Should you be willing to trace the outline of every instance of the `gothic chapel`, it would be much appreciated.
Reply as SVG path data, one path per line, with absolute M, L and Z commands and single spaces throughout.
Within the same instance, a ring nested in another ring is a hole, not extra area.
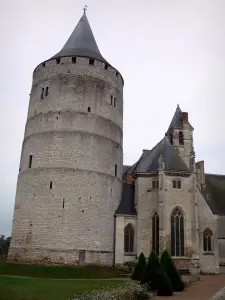
M 11 244 L 8 257 L 10 261 L 76 265 L 97 264 L 110 266 L 136 260 L 142 251 L 147 257 L 153 249 L 158 255 L 165 249 L 169 250 L 178 267 L 193 273 L 218 273 L 220 263 L 225 263 L 225 175 L 205 174 L 203 161 L 195 162 L 195 155 L 192 126 L 187 112 L 182 112 L 178 105 L 165 135 L 153 149 L 143 151 L 138 161 L 131 166 L 123 166 L 123 91 L 124 81 L 121 73 L 103 57 L 97 45 L 85 12 L 66 43 L 58 53 L 41 63 L 34 69 L 31 93 L 20 162 L 13 219 Z

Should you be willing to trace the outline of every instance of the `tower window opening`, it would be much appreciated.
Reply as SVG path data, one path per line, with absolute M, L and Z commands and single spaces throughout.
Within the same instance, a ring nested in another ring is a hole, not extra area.
M 50 190 L 51 190 L 53 185 L 52 181 L 50 181 Z
M 65 206 L 65 199 L 63 197 L 63 202 L 62 207 L 64 210 Z
M 32 166 L 33 155 L 30 155 L 29 158 L 29 168 L 33 167 Z
M 89 59 L 89 65 L 94 65 L 94 59 Z
M 114 107 L 116 107 L 116 97 L 114 97 Z
M 184 138 L 183 133 L 181 130 L 179 133 L 179 145 L 184 145 Z
M 118 167 L 116 163 L 115 165 L 115 177 L 117 177 L 117 171 Z
M 45 63 L 42 63 L 42 65 L 45 69 Z
M 75 64 L 76 62 L 76 57 L 72 57 L 72 63 Z
M 57 58 L 56 61 L 57 64 L 60 64 L 60 60 L 61 62 L 60 58 Z
M 108 68 L 108 64 L 105 64 L 105 70 L 109 69 Z
M 41 99 L 44 99 L 44 88 L 42 88 L 41 97 Z
M 91 112 L 91 107 L 88 107 L 88 112 Z
M 113 105 L 113 95 L 111 95 L 111 105 Z
M 119 74 L 117 70 L 116 72 L 116 76 L 117 78 Z
M 49 88 L 48 85 L 45 89 L 45 96 L 47 97 L 49 92 Z

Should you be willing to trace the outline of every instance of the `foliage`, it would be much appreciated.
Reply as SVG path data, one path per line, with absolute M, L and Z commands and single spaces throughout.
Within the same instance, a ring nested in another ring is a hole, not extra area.
M 61 280 L 29 278 L 0 277 L 0 299 L 3 300 L 67 300 L 73 298 L 75 294 L 80 294 L 86 292 L 90 292 L 93 290 L 99 290 L 107 287 L 108 288 L 120 286 L 124 285 L 126 281 L 124 280 Z
M 146 272 L 144 277 L 140 283 L 144 284 L 148 283 L 149 288 L 154 291 L 156 291 L 158 296 L 171 296 L 173 293 L 169 278 L 167 276 L 162 266 L 159 261 L 159 260 L 157 256 L 154 252 L 151 252 L 148 261 L 146 268 Z
M 104 299 L 111 300 L 146 300 L 151 299 L 152 294 L 149 293 L 147 287 L 143 285 L 142 286 L 136 283 L 132 282 L 127 282 L 125 285 L 116 287 L 117 288 L 106 288 L 98 291 L 94 290 L 93 291 L 89 293 L 85 293 L 74 297 L 72 300 L 106 300 Z
M 119 271 L 115 268 L 108 267 L 92 266 L 79 267 L 75 266 L 52 266 L 34 265 L 14 263 L 5 261 L 0 261 L 0 275 L 10 275 L 32 277 L 40 278 L 75 279 L 99 279 L 118 278 L 120 275 Z
M 146 261 L 145 257 L 143 253 L 141 253 L 138 259 L 138 262 L 133 272 L 132 276 L 132 280 L 138 280 L 140 281 L 143 277 L 145 273 L 146 265 Z
M 117 270 L 122 273 L 129 273 L 129 267 L 124 265 L 119 265 L 118 267 L 117 265 Z
M 0 238 L 0 255 L 2 255 L 6 257 L 7 257 L 9 249 L 11 237 L 7 237 L 6 239 L 5 235 L 1 235 Z
M 164 250 L 164 251 L 161 256 L 160 262 L 162 266 L 163 266 L 166 273 L 171 282 L 171 284 L 173 291 L 175 291 L 179 292 L 184 290 L 185 286 L 177 269 L 170 255 L 167 250 Z

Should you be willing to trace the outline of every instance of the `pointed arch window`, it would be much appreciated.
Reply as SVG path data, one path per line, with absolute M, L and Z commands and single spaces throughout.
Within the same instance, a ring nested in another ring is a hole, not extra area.
M 152 251 L 153 251 L 157 254 L 159 254 L 159 217 L 157 213 L 155 212 L 152 218 Z
M 184 138 L 183 133 L 181 130 L 179 133 L 179 145 L 184 145 Z
M 180 208 L 175 208 L 172 213 L 171 216 L 171 255 L 174 256 L 184 256 L 184 217 L 182 212 Z
M 125 253 L 133 253 L 134 251 L 134 228 L 132 224 L 128 224 L 124 229 L 124 249 Z
M 206 228 L 203 232 L 203 250 L 204 252 L 208 252 L 212 251 L 212 235 L 213 235 L 211 230 L 208 228 Z

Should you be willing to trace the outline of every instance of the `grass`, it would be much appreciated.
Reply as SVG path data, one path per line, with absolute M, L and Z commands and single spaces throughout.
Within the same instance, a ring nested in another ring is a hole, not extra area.
M 45 266 L 35 265 L 21 264 L 13 263 L 5 261 L 0 261 L 0 275 L 20 276 L 27 277 L 43 278 L 64 279 L 103 279 L 116 278 L 121 277 L 117 269 L 108 267 L 89 266 L 85 267 L 79 267 L 59 266 L 61 267 L 55 266 Z
M 0 277 L 0 300 L 67 300 L 72 298 L 75 293 L 80 293 L 93 290 L 94 289 L 100 289 L 106 287 L 118 286 L 125 283 L 121 280 L 60 280 L 48 279 L 26 278 Z

